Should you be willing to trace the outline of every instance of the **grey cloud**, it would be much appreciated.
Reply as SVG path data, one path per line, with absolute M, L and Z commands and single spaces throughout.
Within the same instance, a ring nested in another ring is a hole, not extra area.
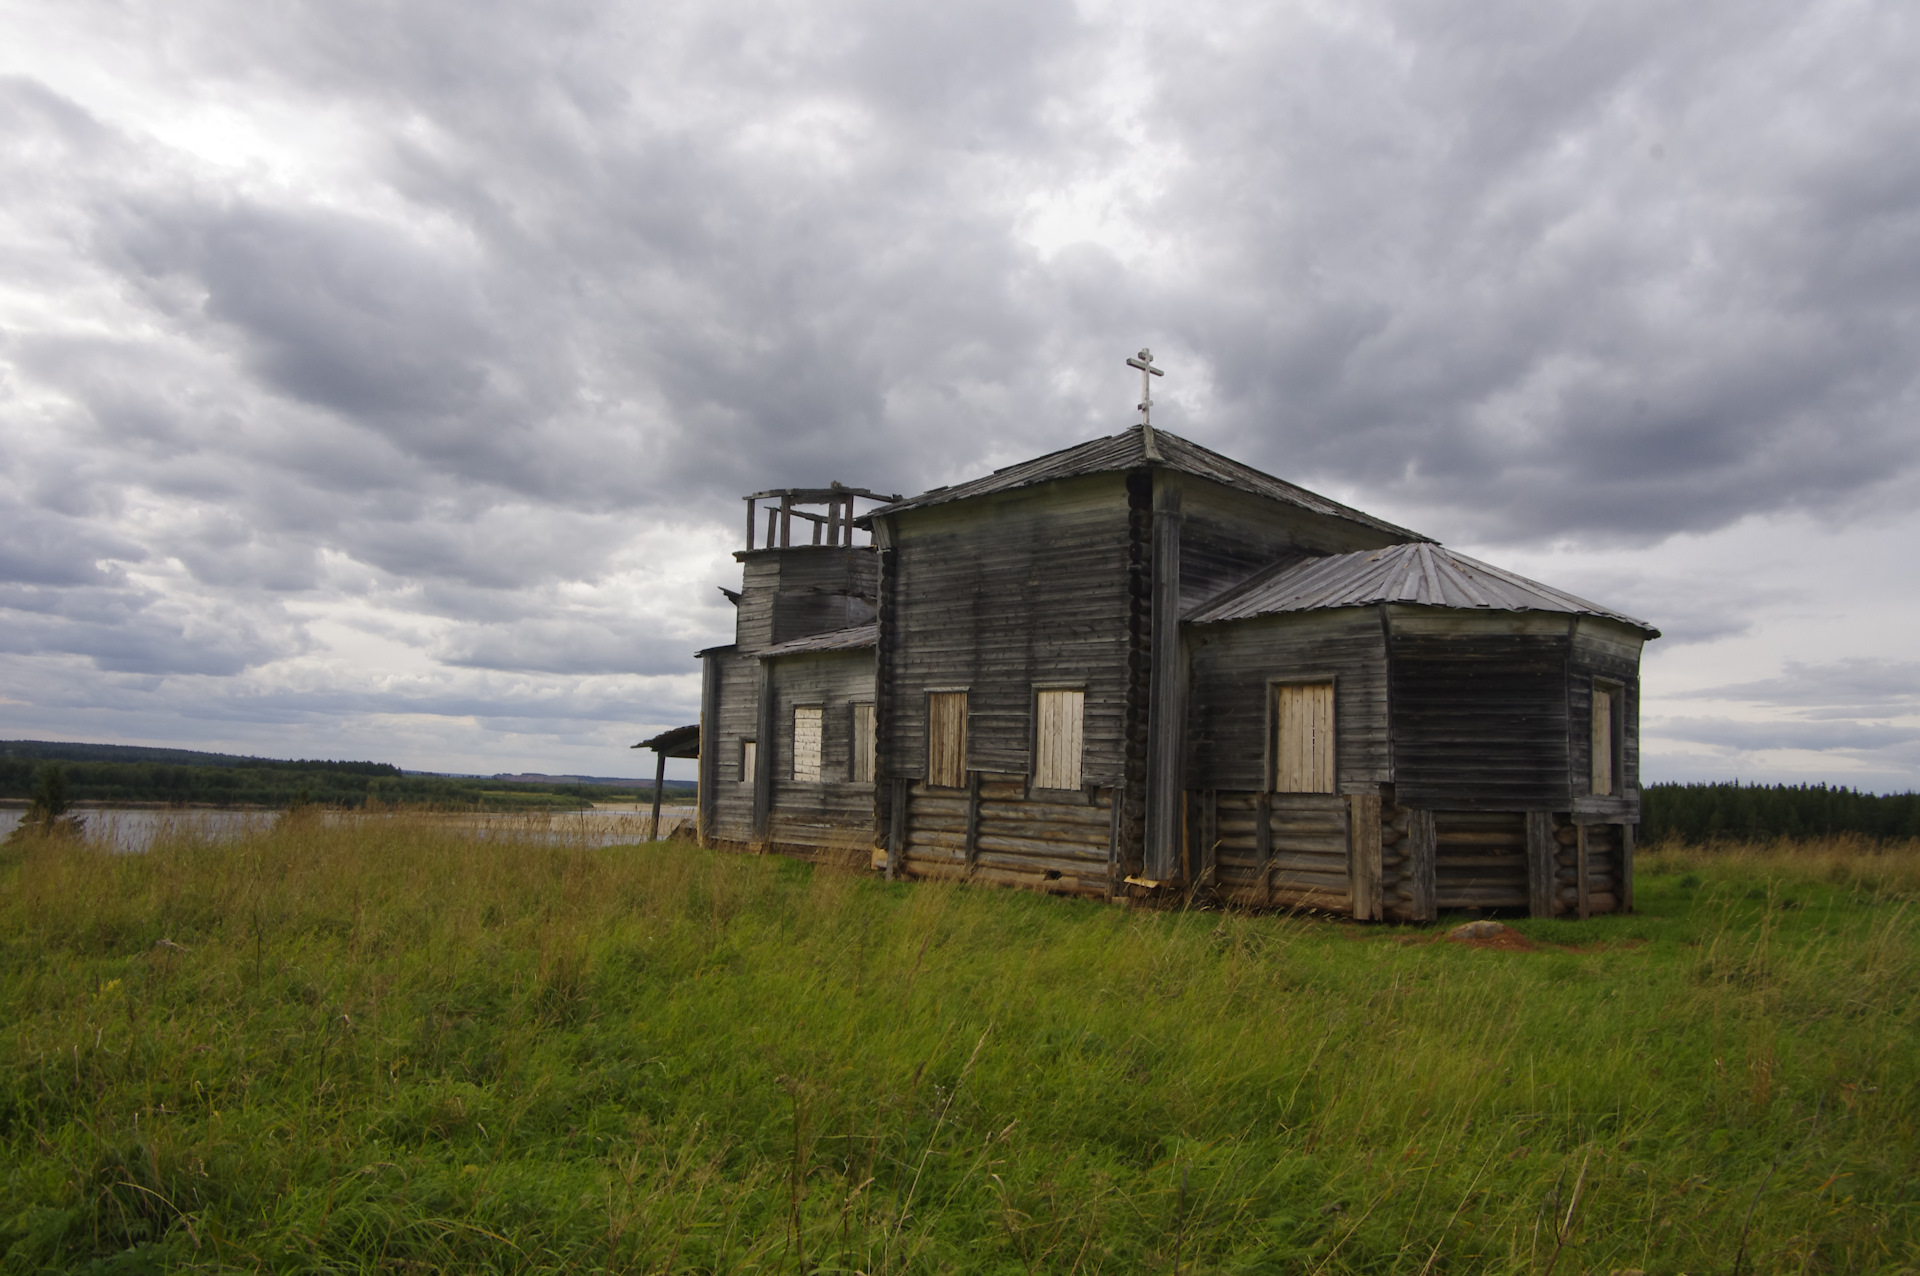
M 1743 683 L 1719 685 L 1678 693 L 1676 698 L 1738 701 L 1822 712 L 1863 712 L 1882 716 L 1906 712 L 1920 706 L 1920 663 L 1857 658 L 1818 665 L 1789 660 L 1782 676 Z
M 142 670 L 253 669 L 307 641 L 275 608 L 374 606 L 417 619 L 428 664 L 515 671 L 506 696 L 594 671 L 691 668 L 683 652 L 731 618 L 694 596 L 628 620 L 552 606 L 555 582 L 603 582 L 637 535 L 665 524 L 735 527 L 743 490 L 834 479 L 908 492 L 1122 426 L 1133 398 L 1117 359 L 1145 341 L 1167 355 L 1166 424 L 1286 476 L 1341 485 L 1359 502 L 1453 541 L 1638 545 L 1787 508 L 1842 521 L 1916 474 L 1920 245 L 1913 30 L 1888 9 L 1785 5 L 1362 5 L 1339 14 L 1227 5 L 1085 17 L 1065 3 L 916 7 L 862 0 L 780 10 L 753 3 L 518 7 L 347 2 L 294 9 L 235 2 L 127 6 L 93 29 L 102 67 L 154 70 L 147 91 L 319 122 L 327 159 L 295 181 L 193 158 L 28 79 L 0 83 L 9 214 L 35 249 L 6 259 L 46 304 L 0 333 L 0 431 L 56 440 L 15 464 L 22 534 L 0 549 L 0 575 L 72 596 L 0 613 L 9 649 Z M 1657 582 L 1624 581 L 1602 600 L 1645 613 L 1680 643 L 1737 632 L 1757 594 L 1744 584 L 1710 606 Z M 210 599 L 176 607 L 94 593 L 98 561 L 179 562 Z M 1023 218 L 1053 198 L 1080 200 L 1117 231 L 1043 253 L 1022 239 Z M 340 721 L 377 711 L 351 694 L 283 700 L 258 687 L 257 711 Z M 438 720 L 437 702 L 393 692 L 393 710 Z M 198 636 L 221 606 L 234 633 Z
M 1648 733 L 1659 738 L 1694 742 L 1743 751 L 1782 750 L 1839 751 L 1871 754 L 1920 742 L 1920 728 L 1901 727 L 1880 723 L 1793 720 L 1760 722 L 1715 718 L 1668 718 L 1648 725 Z

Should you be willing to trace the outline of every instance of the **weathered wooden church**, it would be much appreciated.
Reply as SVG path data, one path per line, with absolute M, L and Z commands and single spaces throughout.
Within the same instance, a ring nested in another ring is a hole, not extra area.
M 763 491 L 750 497 L 735 642 L 705 651 L 698 768 L 700 837 L 711 845 L 870 854 L 896 877 L 967 879 L 1106 898 L 1209 894 L 1254 905 L 1304 906 L 1369 919 L 1425 920 L 1461 908 L 1578 916 L 1630 908 L 1638 790 L 1638 667 L 1649 624 L 1449 551 L 1429 539 L 1275 478 L 1184 439 L 1144 425 L 907 499 L 846 487 Z

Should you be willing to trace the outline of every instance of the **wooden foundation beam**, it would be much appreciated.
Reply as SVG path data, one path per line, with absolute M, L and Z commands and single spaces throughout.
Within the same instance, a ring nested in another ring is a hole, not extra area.
M 1437 857 L 1434 813 L 1430 810 L 1417 809 L 1411 812 L 1409 823 L 1407 876 L 1411 891 L 1409 909 L 1415 921 L 1432 921 L 1437 918 Z
M 1530 917 L 1553 917 L 1555 909 L 1554 894 L 1558 869 L 1557 858 L 1558 844 L 1555 838 L 1552 812 L 1530 810 L 1526 815 L 1527 852 Z

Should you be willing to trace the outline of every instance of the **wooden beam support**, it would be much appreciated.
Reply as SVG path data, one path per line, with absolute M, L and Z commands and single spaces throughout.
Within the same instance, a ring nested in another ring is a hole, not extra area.
M 1553 813 L 1545 811 L 1528 811 L 1526 817 L 1527 856 L 1530 917 L 1549 918 L 1556 912 L 1557 862 L 1558 844 L 1555 838 Z
M 886 876 L 888 880 L 898 880 L 903 865 L 909 782 L 897 779 L 890 782 L 891 795 L 887 845 L 888 849 Z
M 1264 906 L 1272 903 L 1272 857 L 1271 794 L 1264 790 L 1257 795 L 1256 804 L 1255 837 L 1256 853 L 1259 863 L 1260 901 Z
M 1410 910 L 1417 921 L 1434 921 L 1437 917 L 1437 852 L 1434 811 L 1416 808 L 1411 812 L 1409 821 L 1407 873 L 1411 889 Z
M 1179 632 L 1181 535 L 1183 522 L 1181 489 L 1167 471 L 1155 470 L 1151 552 L 1150 668 L 1147 724 L 1145 876 L 1156 881 L 1171 881 L 1182 873 L 1185 793 L 1181 775 L 1185 738 L 1181 641 Z
M 964 854 L 967 867 L 970 873 L 977 865 L 980 810 L 981 806 L 981 786 L 980 771 L 968 771 L 967 804 Z
M 1380 920 L 1383 911 L 1382 882 L 1383 875 L 1381 833 L 1382 804 L 1380 794 L 1376 793 L 1351 795 L 1348 799 L 1349 853 L 1349 875 L 1352 897 L 1352 916 L 1359 920 Z
M 1636 824 L 1624 823 L 1620 826 L 1620 871 L 1616 897 L 1620 902 L 1620 912 L 1631 913 L 1634 906 L 1634 876 L 1633 865 Z
M 747 506 L 746 537 L 746 549 L 751 552 L 755 547 L 755 541 L 757 504 L 754 498 L 749 497 L 746 501 Z
M 1208 789 L 1203 792 L 1201 816 L 1201 836 L 1200 859 L 1197 875 L 1198 884 L 1205 888 L 1212 888 L 1216 883 L 1217 870 L 1218 824 L 1217 790 Z
M 1110 808 L 1108 854 L 1107 895 L 1110 901 L 1117 895 L 1121 875 L 1119 871 L 1119 849 L 1121 818 L 1123 802 L 1123 787 L 1116 786 L 1110 790 Z
M 779 507 L 780 521 L 779 528 L 780 548 L 789 548 L 791 544 L 790 540 L 792 512 L 792 500 L 790 496 L 783 496 Z
M 768 839 L 772 793 L 776 735 L 775 702 L 772 661 L 759 661 L 757 725 L 751 835 L 754 840 L 764 845 Z
M 649 841 L 657 841 L 659 837 L 659 830 L 666 756 L 663 752 L 656 755 L 656 772 L 651 814 Z
M 1576 876 L 1577 914 L 1580 920 L 1588 920 L 1591 914 L 1589 874 L 1590 861 L 1589 838 L 1589 825 L 1578 825 L 1576 832 Z

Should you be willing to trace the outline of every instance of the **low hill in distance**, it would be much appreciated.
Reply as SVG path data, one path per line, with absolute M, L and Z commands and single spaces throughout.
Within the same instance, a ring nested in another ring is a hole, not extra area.
M 27 800 L 38 769 L 58 763 L 67 774 L 70 799 L 83 803 L 263 807 L 311 804 L 339 807 L 414 805 L 467 810 L 580 810 L 600 801 L 629 801 L 652 796 L 652 780 L 605 777 L 539 776 L 457 776 L 407 771 L 388 763 L 320 760 L 286 760 L 142 746 L 16 740 L 0 742 L 0 800 Z M 667 801 L 691 801 L 696 787 L 689 781 L 667 781 L 661 792 Z

